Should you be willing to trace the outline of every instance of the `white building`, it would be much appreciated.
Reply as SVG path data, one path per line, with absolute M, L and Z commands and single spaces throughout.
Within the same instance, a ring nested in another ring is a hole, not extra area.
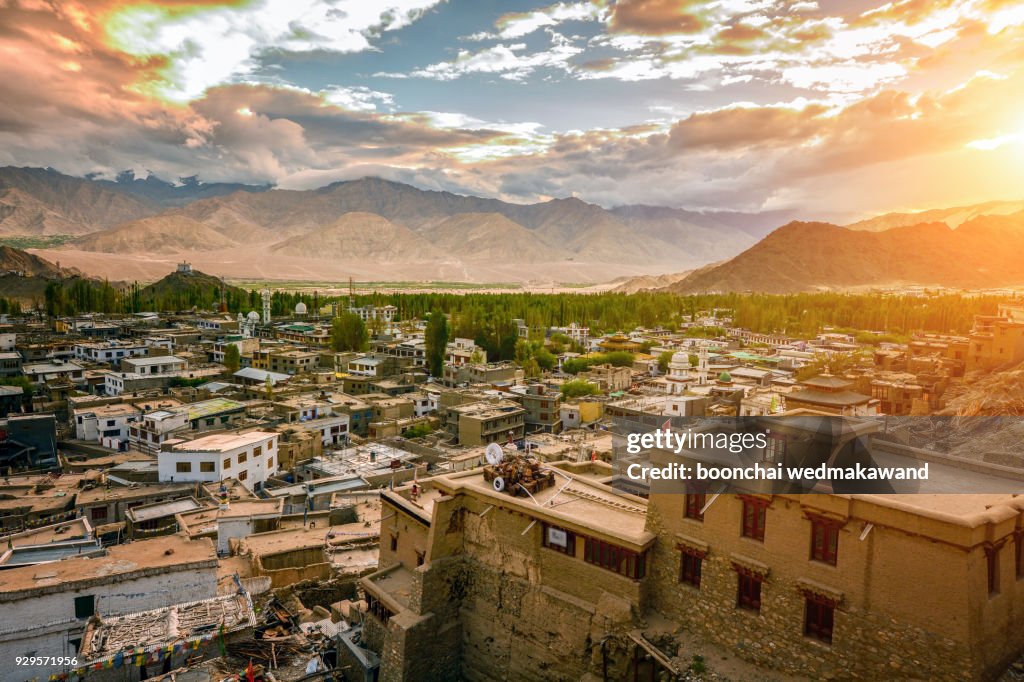
M 123 443 L 128 443 L 131 426 L 141 420 L 142 410 L 127 402 L 74 409 L 72 417 L 75 428 L 75 437 L 79 440 L 100 442 L 106 447 L 121 449 Z
M 487 355 L 485 350 L 477 346 L 472 339 L 462 338 L 456 338 L 448 343 L 446 351 L 446 362 L 451 365 L 456 366 L 460 366 L 468 364 L 472 361 L 478 364 L 486 364 L 487 360 Z M 473 360 L 474 354 L 479 354 L 477 359 Z
M 214 545 L 209 539 L 189 540 L 176 535 L 111 547 L 104 557 L 78 557 L 6 570 L 0 583 L 0 659 L 0 680 L 48 679 L 51 674 L 64 672 L 76 666 L 63 666 L 56 660 L 36 666 L 16 668 L 14 663 L 18 657 L 75 657 L 88 620 L 96 613 L 107 617 L 164 607 L 187 600 L 209 599 L 217 596 L 217 560 Z
M 278 470 L 278 433 L 263 431 L 252 431 L 245 433 L 226 432 L 214 434 L 174 445 L 158 454 L 158 474 L 160 482 L 216 482 L 226 478 L 234 478 L 250 490 L 256 490 Z
M 388 324 L 392 322 L 397 311 L 395 306 L 388 305 L 377 307 L 369 303 L 368 305 L 360 307 L 351 306 L 347 309 L 349 313 L 358 315 L 365 322 L 372 320 L 380 320 Z
M 145 343 L 130 343 L 114 341 L 106 342 L 86 342 L 74 344 L 74 357 L 78 360 L 82 360 L 100 363 L 108 363 L 115 366 L 119 366 L 121 361 L 126 358 L 148 355 L 149 349 Z
M 7 332 L 3 333 L 0 333 L 0 352 L 14 351 L 16 347 L 16 340 L 17 334 L 12 332 Z
M 165 375 L 178 373 L 187 370 L 188 364 L 185 359 L 172 355 L 165 356 L 126 358 L 121 363 L 125 372 L 138 374 L 146 376 L 153 375 Z

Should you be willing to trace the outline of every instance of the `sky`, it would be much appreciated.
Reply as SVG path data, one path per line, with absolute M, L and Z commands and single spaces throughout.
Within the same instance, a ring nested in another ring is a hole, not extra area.
M 703 210 L 798 210 L 810 217 L 918 210 L 1024 196 L 1024 0 L 944 0 L 645 0 L 537 2 L 481 0 L 148 0 L 0 0 L 0 165 L 50 166 L 71 174 L 111 177 L 126 169 L 170 179 L 198 174 L 201 180 L 275 184 L 283 188 L 304 189 L 371 175 L 434 189 L 526 202 L 573 196 L 602 205 L 651 204 Z

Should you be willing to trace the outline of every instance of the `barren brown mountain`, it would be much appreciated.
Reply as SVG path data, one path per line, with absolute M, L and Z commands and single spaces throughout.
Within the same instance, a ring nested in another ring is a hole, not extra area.
M 71 247 L 83 250 L 110 253 L 139 253 L 168 254 L 215 250 L 234 247 L 237 243 L 214 229 L 183 215 L 170 213 L 154 216 L 123 224 L 112 229 L 87 235 L 71 242 Z
M 1024 270 L 1020 266 L 1018 254 L 1024 253 L 1024 214 L 1011 216 L 986 216 L 974 218 L 954 230 L 942 223 L 926 223 L 879 232 L 855 231 L 829 224 L 793 222 L 780 228 L 746 251 L 719 266 L 700 270 L 665 289 L 681 293 L 744 291 L 775 293 L 874 287 L 906 284 L 971 288 L 990 288 L 1024 284 Z
M 157 206 L 142 199 L 105 188 L 89 180 L 71 177 L 49 169 L 2 167 L 0 171 L 0 235 L 31 235 L 82 234 L 109 227 L 155 213 L 159 210 Z
M 370 260 L 381 263 L 399 263 L 411 261 L 444 261 L 445 255 L 426 240 L 404 226 L 392 222 L 376 214 L 359 212 L 347 213 L 330 225 L 312 231 L 302 236 L 290 237 L 275 244 L 271 248 L 274 252 L 307 258 L 351 261 Z
M 419 233 L 441 252 L 462 258 L 486 261 L 505 259 L 513 255 L 517 259 L 529 261 L 552 260 L 553 250 L 534 233 L 522 226 L 497 213 L 464 213 L 445 218 L 437 223 L 423 227 Z
M 853 223 L 846 226 L 850 229 L 865 231 L 881 231 L 928 222 L 941 222 L 955 229 L 965 222 L 980 216 L 1010 215 L 1024 211 L 1024 200 L 1021 201 L 994 201 L 971 205 L 941 209 L 935 209 L 912 213 L 889 213 Z

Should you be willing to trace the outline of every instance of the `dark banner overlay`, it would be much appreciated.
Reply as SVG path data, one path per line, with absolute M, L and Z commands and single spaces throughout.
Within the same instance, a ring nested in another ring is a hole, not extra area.
M 951 493 L 1024 494 L 1024 417 L 851 417 L 802 415 L 798 416 L 682 417 L 637 420 L 618 418 L 613 423 L 614 486 L 621 491 L 645 496 L 651 493 L 759 493 L 922 494 Z

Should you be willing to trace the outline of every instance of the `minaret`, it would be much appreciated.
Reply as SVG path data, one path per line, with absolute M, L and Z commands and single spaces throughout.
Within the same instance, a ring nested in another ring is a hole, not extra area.
M 262 298 L 263 310 L 262 323 L 265 325 L 269 325 L 271 321 L 271 293 L 269 289 L 264 289 L 262 292 Z
M 702 346 L 699 351 L 698 356 L 698 385 L 706 385 L 708 382 L 709 360 L 708 350 L 706 346 Z

